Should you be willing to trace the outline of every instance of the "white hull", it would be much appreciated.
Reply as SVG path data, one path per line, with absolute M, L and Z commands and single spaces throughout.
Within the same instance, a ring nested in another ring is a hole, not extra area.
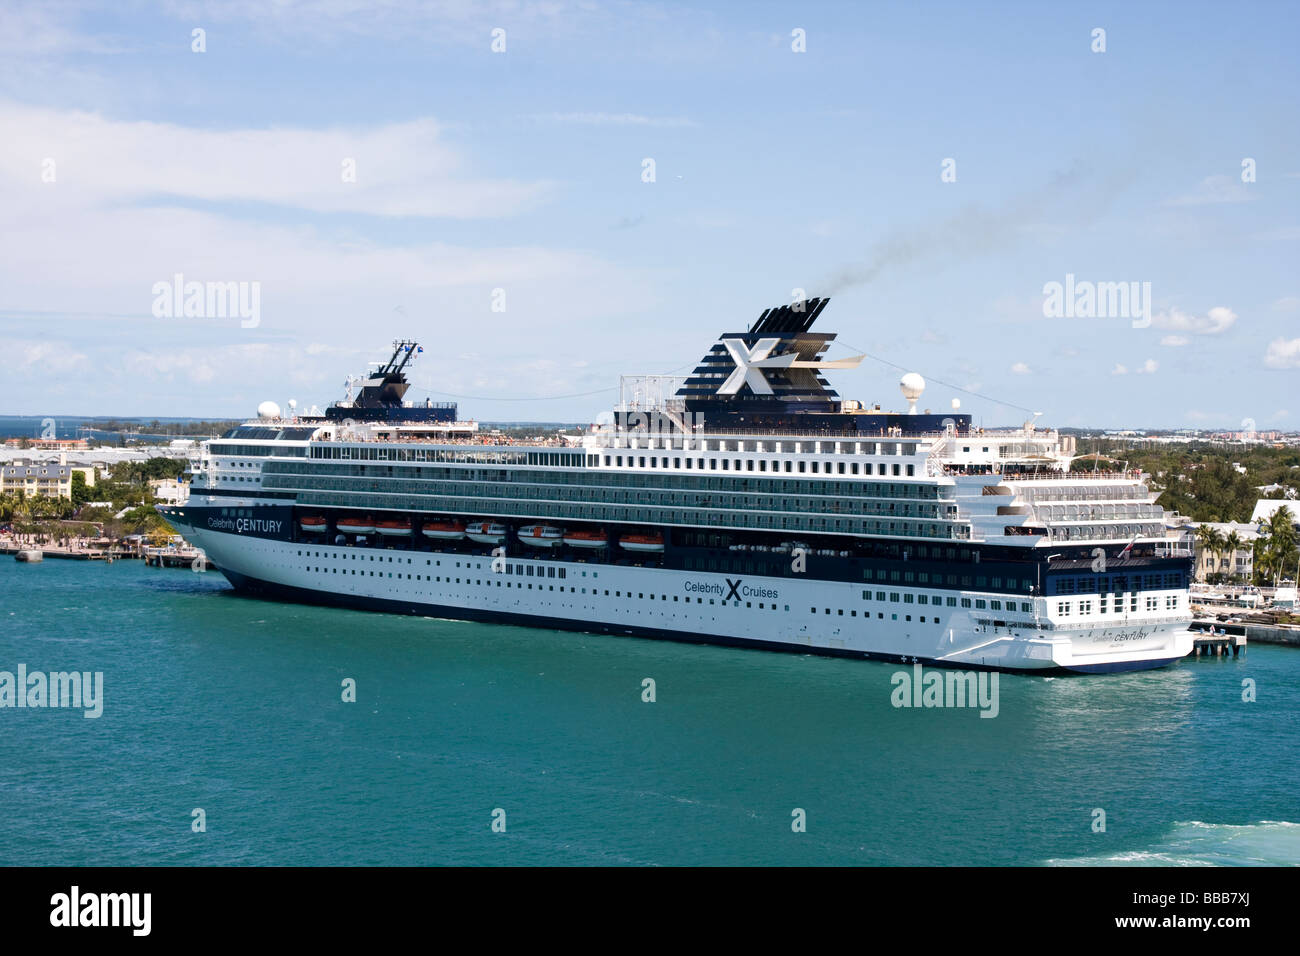
M 444 617 L 499 617 L 570 629 L 605 630 L 847 655 L 1015 670 L 1125 670 L 1181 658 L 1190 653 L 1193 639 L 1187 613 L 1116 615 L 1077 627 L 1052 621 L 1045 598 L 1034 601 L 1036 614 L 1015 614 L 1018 619 L 998 628 L 966 609 L 863 600 L 860 584 L 746 575 L 738 581 L 719 574 L 520 557 L 506 558 L 513 567 L 534 567 L 534 576 L 493 572 L 491 557 L 275 541 L 194 527 L 186 533 L 233 582 L 312 592 L 331 601 Z M 739 599 L 723 600 L 735 580 Z

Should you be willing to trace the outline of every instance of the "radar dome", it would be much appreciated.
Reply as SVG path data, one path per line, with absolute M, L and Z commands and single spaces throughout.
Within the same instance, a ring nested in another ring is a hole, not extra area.
M 277 419 L 281 417 L 280 407 L 274 402 L 269 400 L 261 403 L 257 409 L 257 414 L 259 418 L 266 419 Z
M 904 398 L 909 402 L 909 414 L 916 414 L 916 405 L 926 386 L 924 379 L 918 373 L 910 372 L 902 376 L 899 386 Z

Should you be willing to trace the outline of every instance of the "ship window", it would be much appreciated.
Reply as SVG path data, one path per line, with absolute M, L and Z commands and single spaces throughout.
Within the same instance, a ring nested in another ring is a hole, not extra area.
M 960 598 L 962 608 L 971 608 L 971 598 Z

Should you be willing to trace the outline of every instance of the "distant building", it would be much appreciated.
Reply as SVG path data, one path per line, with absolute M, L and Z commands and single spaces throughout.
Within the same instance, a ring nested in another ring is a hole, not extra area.
M 23 462 L 0 466 L 0 493 L 7 494 L 22 493 L 27 497 L 71 498 L 73 475 L 80 472 L 88 488 L 95 484 L 95 469 L 89 466 L 61 463 L 44 463 L 36 464 Z
M 175 479 L 153 479 L 149 481 L 150 492 L 157 498 L 164 502 L 171 504 L 179 504 L 187 500 L 189 492 L 187 484 Z
M 1198 582 L 1206 582 L 1211 575 L 1222 574 L 1234 579 L 1250 580 L 1253 575 L 1254 542 L 1260 536 L 1257 527 L 1254 523 L 1218 523 L 1204 522 L 1197 526 L 1213 528 L 1225 539 L 1234 532 L 1241 541 L 1241 547 L 1235 551 L 1216 554 L 1205 548 L 1199 538 L 1192 537 L 1195 551 L 1195 577 Z
M 1260 523 L 1269 521 L 1277 510 L 1282 507 L 1287 507 L 1295 521 L 1300 522 L 1300 508 L 1295 503 L 1277 499 L 1262 499 L 1257 501 L 1250 519 L 1251 523 L 1256 525 Z
M 1280 492 L 1284 493 L 1284 497 L 1293 500 L 1297 498 L 1297 493 L 1295 489 L 1279 483 L 1273 483 L 1269 485 L 1255 487 L 1257 491 L 1266 495 Z
M 41 438 L 12 438 L 5 441 L 5 446 L 11 448 L 24 448 L 36 451 L 84 451 L 89 450 L 89 444 L 87 440 L 82 438 L 73 439 Z

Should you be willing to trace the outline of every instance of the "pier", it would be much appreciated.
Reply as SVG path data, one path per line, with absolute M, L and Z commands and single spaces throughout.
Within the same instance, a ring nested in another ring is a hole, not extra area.
M 145 548 L 142 556 L 147 566 L 165 568 L 190 568 L 196 570 L 210 570 L 216 566 L 200 551 L 196 549 L 158 548 Z
M 1189 625 L 1189 629 L 1200 634 L 1194 641 L 1192 656 L 1196 657 L 1207 656 L 1238 657 L 1247 645 L 1248 638 L 1245 625 L 1237 623 L 1223 623 L 1210 619 L 1196 619 Z
M 0 549 L 0 554 L 16 555 L 20 552 L 40 552 L 43 559 L 58 559 L 88 561 L 111 561 L 121 559 L 137 559 L 142 556 L 139 552 L 125 549 L 86 550 L 78 550 L 33 546 L 2 545 Z

